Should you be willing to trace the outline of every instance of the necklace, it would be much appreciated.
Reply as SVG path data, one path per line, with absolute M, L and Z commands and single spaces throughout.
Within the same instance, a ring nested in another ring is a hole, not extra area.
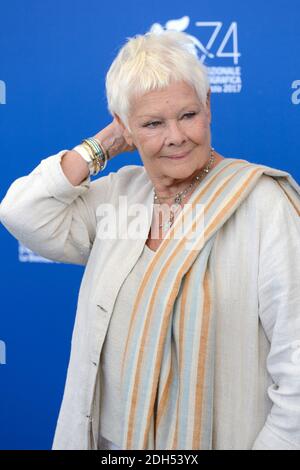
M 211 152 L 210 157 L 208 163 L 200 172 L 194 179 L 188 187 L 182 191 L 175 194 L 173 206 L 174 205 L 176 206 L 175 210 L 171 210 L 170 213 L 169 219 L 166 223 L 159 224 L 159 228 L 164 228 L 162 229 L 168 228 L 172 226 L 175 218 L 175 214 L 177 213 L 179 208 L 181 208 L 182 201 L 188 193 L 196 184 L 200 182 L 201 178 L 207 174 L 211 168 L 215 160 L 214 149 L 215 148 L 211 148 Z M 154 188 L 154 203 L 162 204 L 161 201 L 163 199 L 170 199 L 170 197 L 158 197 Z

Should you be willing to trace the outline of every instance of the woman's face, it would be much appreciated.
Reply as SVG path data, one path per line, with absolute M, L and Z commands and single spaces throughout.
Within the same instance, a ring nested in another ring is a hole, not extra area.
M 125 129 L 124 136 L 129 145 L 134 144 L 139 152 L 145 167 L 150 177 L 157 188 L 177 184 L 194 176 L 205 165 L 210 154 L 210 122 L 211 118 L 209 94 L 206 104 L 202 105 L 193 87 L 182 81 L 174 83 L 162 90 L 151 91 L 133 101 L 130 115 L 128 120 L 132 133 Z M 176 159 L 167 157 L 182 154 L 187 154 L 184 158 Z

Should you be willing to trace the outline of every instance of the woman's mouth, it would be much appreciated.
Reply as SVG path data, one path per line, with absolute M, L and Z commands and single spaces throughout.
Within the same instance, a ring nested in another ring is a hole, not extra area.
M 185 152 L 187 153 L 177 154 L 163 157 L 166 158 L 174 160 L 181 160 L 187 157 L 189 153 L 190 152 Z

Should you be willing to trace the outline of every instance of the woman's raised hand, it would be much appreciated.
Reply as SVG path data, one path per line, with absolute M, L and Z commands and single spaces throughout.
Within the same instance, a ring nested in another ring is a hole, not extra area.
M 104 147 L 108 151 L 111 158 L 125 152 L 130 152 L 136 150 L 136 146 L 129 146 L 124 137 L 124 131 L 121 125 L 117 121 L 115 117 L 112 122 L 98 133 L 93 136 L 95 139 L 99 140 Z
M 101 142 L 103 146 L 109 153 L 110 158 L 122 153 L 130 151 L 134 151 L 137 147 L 128 145 L 124 137 L 124 131 L 122 127 L 115 118 L 111 123 L 95 135 L 93 137 Z M 77 186 L 89 175 L 90 171 L 87 163 L 78 152 L 72 150 L 67 152 L 62 156 L 61 165 L 64 173 L 73 186 Z

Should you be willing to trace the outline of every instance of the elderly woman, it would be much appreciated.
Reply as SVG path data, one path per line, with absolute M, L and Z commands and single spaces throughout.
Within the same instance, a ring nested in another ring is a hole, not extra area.
M 210 128 L 211 119 L 209 83 L 205 69 L 195 54 L 190 38 L 184 33 L 165 31 L 134 36 L 122 47 L 107 73 L 106 84 L 109 110 L 114 118 L 110 124 L 93 137 L 85 139 L 71 150 L 64 150 L 43 160 L 30 174 L 16 180 L 11 186 L 1 204 L 1 221 L 14 236 L 35 252 L 53 260 L 86 266 L 80 289 L 65 390 L 52 449 L 300 449 L 300 187 L 287 172 L 233 158 L 225 158 L 212 148 Z M 101 172 L 111 157 L 137 148 L 144 166 L 127 165 L 101 178 Z M 100 172 L 100 177 L 91 182 L 90 176 Z

